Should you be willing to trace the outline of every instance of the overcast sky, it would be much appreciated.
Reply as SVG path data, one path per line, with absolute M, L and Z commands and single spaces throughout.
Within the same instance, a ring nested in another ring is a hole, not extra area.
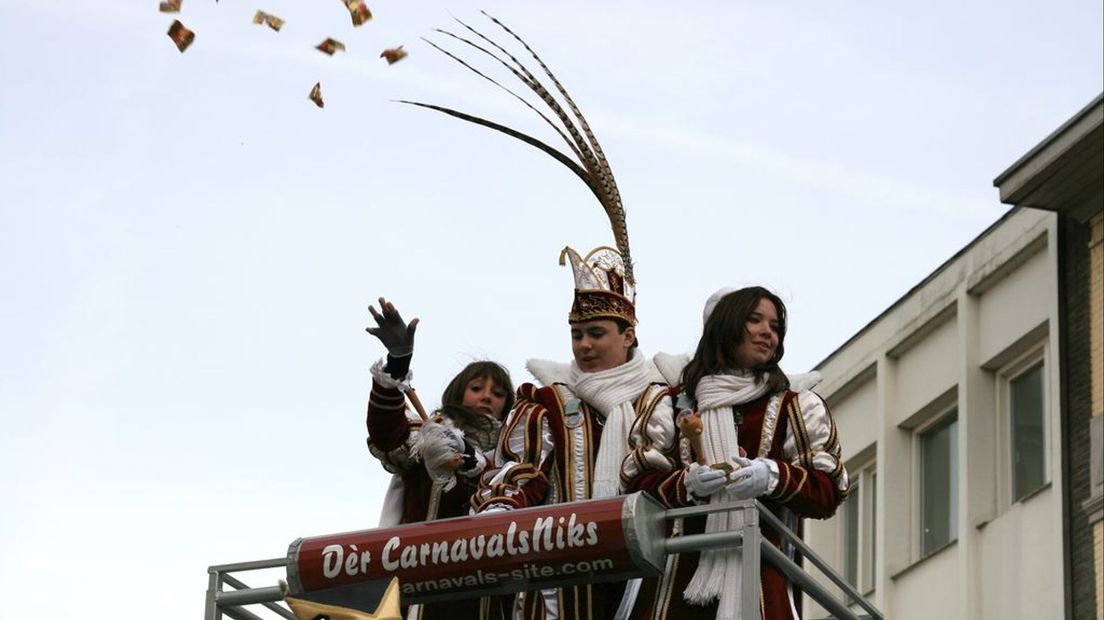
M 201 615 L 207 565 L 282 556 L 295 537 L 374 527 L 387 478 L 365 448 L 364 409 L 370 385 L 368 367 L 384 350 L 365 330 L 368 304 L 385 294 L 409 317 L 422 318 L 414 360 L 415 386 L 435 406 L 445 383 L 471 359 L 498 359 L 522 382 L 527 357 L 569 360 L 570 272 L 555 263 L 564 244 L 583 252 L 613 240 L 597 202 L 569 170 L 529 146 L 447 117 L 393 102 L 405 98 L 451 105 L 505 122 L 552 142 L 555 136 L 523 106 L 419 41 L 456 15 L 494 34 L 480 7 L 506 21 L 543 56 L 585 112 L 613 167 L 625 203 L 638 283 L 639 334 L 644 352 L 686 352 L 696 344 L 704 298 L 722 285 L 764 283 L 780 292 L 792 311 L 784 367 L 796 373 L 813 367 L 1004 213 L 991 180 L 1102 91 L 1103 19 L 1100 0 L 891 3 L 701 2 L 369 2 L 376 19 L 355 30 L 340 2 L 184 0 L 180 20 L 197 33 L 193 46 L 181 55 L 165 34 L 174 17 L 157 12 L 157 0 L 0 0 L 0 597 L 4 617 L 151 617 L 193 620 Z M 249 23 L 258 7 L 287 20 L 280 33 Z M 411 55 L 391 67 L 378 57 L 380 50 L 402 44 Z M 330 58 L 312 48 L 329 35 L 349 49 Z M 327 106 L 318 110 L 306 97 L 318 80 Z

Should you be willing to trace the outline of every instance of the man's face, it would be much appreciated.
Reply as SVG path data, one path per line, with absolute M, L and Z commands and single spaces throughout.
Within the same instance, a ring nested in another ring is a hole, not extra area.
M 613 368 L 626 362 L 632 345 L 635 341 L 635 330 L 632 326 L 619 333 L 617 321 L 604 319 L 570 324 L 574 360 L 583 372 L 596 372 Z

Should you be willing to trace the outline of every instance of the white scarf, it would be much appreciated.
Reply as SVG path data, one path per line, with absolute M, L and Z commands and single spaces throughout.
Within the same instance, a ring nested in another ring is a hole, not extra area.
M 754 401 L 767 393 L 770 388 L 765 375 L 756 383 L 754 373 L 742 371 L 738 374 L 708 375 L 700 380 L 694 392 L 703 423 L 702 450 L 709 463 L 732 462 L 732 457 L 739 455 L 738 437 L 732 407 Z M 718 598 L 717 620 L 738 618 L 742 567 L 740 550 L 736 548 L 702 551 L 697 569 L 684 592 L 684 599 L 695 605 L 705 605 Z M 725 532 L 736 527 L 732 513 L 726 511 L 707 515 L 705 533 Z M 723 489 L 709 498 L 711 504 L 731 501 L 728 492 Z
M 591 497 L 596 499 L 615 496 L 621 493 L 620 476 L 622 462 L 627 454 L 628 439 L 632 425 L 635 420 L 634 402 L 653 381 L 662 380 L 652 365 L 646 363 L 646 357 L 635 350 L 627 362 L 611 369 L 590 373 L 582 371 L 575 362 L 571 363 L 569 386 L 576 395 L 606 417 L 595 465 L 595 471 Z

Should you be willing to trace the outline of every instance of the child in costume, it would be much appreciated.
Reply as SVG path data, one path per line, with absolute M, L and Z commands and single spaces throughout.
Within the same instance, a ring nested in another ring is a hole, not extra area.
M 503 415 L 512 407 L 514 396 L 509 374 L 502 366 L 490 361 L 472 362 L 456 375 L 445 389 L 441 399 L 441 407 L 425 420 L 408 412 L 405 402 L 412 376 L 410 369 L 417 318 L 406 324 L 393 304 L 380 297 L 381 311 L 369 308 L 377 326 L 366 329 L 386 346 L 388 356 L 372 365 L 373 384 L 367 412 L 368 445 L 371 452 L 393 476 L 384 504 L 380 527 L 468 515 L 479 476 L 492 461 Z M 480 599 L 414 605 L 406 612 L 408 620 L 479 618 L 501 619 L 508 611 L 509 599 L 502 597 L 485 597 Z

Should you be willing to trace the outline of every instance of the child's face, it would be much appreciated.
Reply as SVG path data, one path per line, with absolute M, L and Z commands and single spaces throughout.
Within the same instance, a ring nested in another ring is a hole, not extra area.
M 463 395 L 462 405 L 466 408 L 484 413 L 494 419 L 501 419 L 506 401 L 507 395 L 505 390 L 488 377 L 477 377 L 468 382 Z

